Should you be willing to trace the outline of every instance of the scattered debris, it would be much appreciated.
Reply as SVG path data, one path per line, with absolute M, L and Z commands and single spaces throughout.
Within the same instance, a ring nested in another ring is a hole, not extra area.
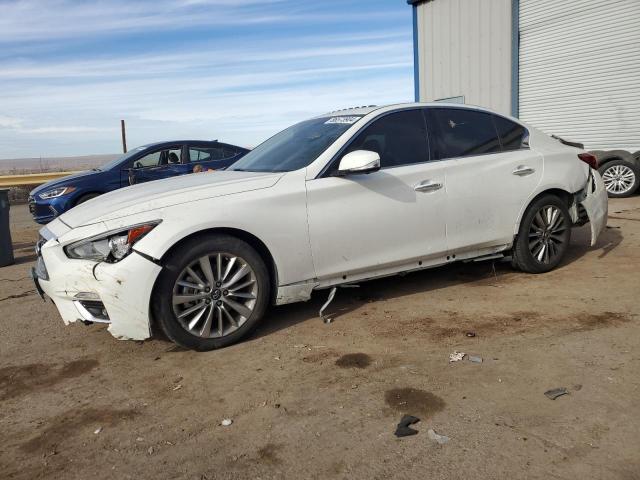
M 324 315 L 324 312 L 334 299 L 338 288 L 359 288 L 359 285 L 347 284 L 343 284 L 345 285 L 340 285 L 332 287 L 328 296 L 327 300 L 321 307 L 319 311 L 319 316 L 326 325 L 332 322 L 333 318 L 331 315 Z
M 449 441 L 449 437 L 436 433 L 433 429 L 429 429 L 427 432 L 428 437 L 432 440 L 436 442 L 441 445 L 445 444 Z
M 464 352 L 459 352 L 455 351 L 449 355 L 449 362 L 455 362 L 460 361 L 464 359 L 466 355 Z
M 398 438 L 415 435 L 419 432 L 413 429 L 408 426 L 419 422 L 420 420 L 419 418 L 409 415 L 404 415 L 401 420 L 397 425 L 396 431 L 394 433 Z
M 95 433 L 96 435 L 100 433 L 101 433 L 101 432 L 103 428 L 104 427 L 100 427 L 98 428 L 94 431 L 94 435 Z
M 221 423 L 222 426 L 228 426 L 232 425 L 233 421 L 232 419 L 223 419 Z
M 180 384 L 176 385 L 173 389 L 173 391 L 176 391 L 181 389 L 183 387 L 181 386 L 183 385 Z
M 152 455 L 154 453 L 154 449 L 153 447 L 149 447 L 148 451 L 147 449 L 149 455 Z
M 467 358 L 470 362 L 475 363 L 482 363 L 483 361 L 482 357 L 479 356 L 469 355 L 468 354 Z
M 569 394 L 568 390 L 564 387 L 558 387 L 560 388 L 555 388 L 544 392 L 544 395 L 548 397 L 549 399 L 554 400 L 559 397 L 563 395 Z
M 582 385 L 581 384 L 577 384 L 573 386 L 573 390 L 576 391 L 580 391 L 582 389 Z
M 141 442 L 145 440 L 144 439 L 143 437 L 137 437 L 136 440 L 137 442 Z
M 476 333 L 472 331 L 468 331 L 464 334 L 468 337 L 473 338 L 471 337 L 476 337 Z

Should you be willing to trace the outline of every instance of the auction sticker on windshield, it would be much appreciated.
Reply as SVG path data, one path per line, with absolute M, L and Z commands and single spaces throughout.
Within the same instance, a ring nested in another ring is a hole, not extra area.
M 335 117 L 332 117 L 324 123 L 327 124 L 352 124 L 354 123 L 362 117 L 359 116 L 339 116 Z

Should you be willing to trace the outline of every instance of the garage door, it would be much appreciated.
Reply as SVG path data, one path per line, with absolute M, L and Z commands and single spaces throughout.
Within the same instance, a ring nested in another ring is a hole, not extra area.
M 588 149 L 611 149 L 620 148 L 631 151 L 640 150 L 640 0 L 520 0 L 519 101 L 519 117 L 548 133 L 584 143 Z

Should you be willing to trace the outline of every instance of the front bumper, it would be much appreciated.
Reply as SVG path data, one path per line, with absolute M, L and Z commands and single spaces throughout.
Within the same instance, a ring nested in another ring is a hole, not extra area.
M 161 270 L 160 266 L 134 252 L 121 261 L 113 264 L 83 260 L 69 259 L 65 254 L 62 247 L 54 237 L 39 247 L 42 262 L 49 279 L 37 272 L 37 283 L 46 295 L 52 299 L 66 325 L 77 321 L 109 323 L 108 331 L 118 339 L 142 340 L 150 337 L 150 298 L 155 281 Z

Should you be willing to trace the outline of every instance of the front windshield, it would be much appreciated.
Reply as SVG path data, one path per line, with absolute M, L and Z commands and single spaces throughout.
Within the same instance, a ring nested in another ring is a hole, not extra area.
M 282 131 L 261 144 L 226 170 L 266 172 L 283 172 L 296 170 L 308 166 L 350 127 L 362 117 L 361 115 L 344 115 L 311 119 L 292 126 Z
M 142 150 L 146 149 L 150 145 L 144 145 L 146 146 L 141 146 L 130 150 L 125 154 L 99 167 L 99 170 L 105 171 L 110 169 L 118 165 L 138 153 Z

